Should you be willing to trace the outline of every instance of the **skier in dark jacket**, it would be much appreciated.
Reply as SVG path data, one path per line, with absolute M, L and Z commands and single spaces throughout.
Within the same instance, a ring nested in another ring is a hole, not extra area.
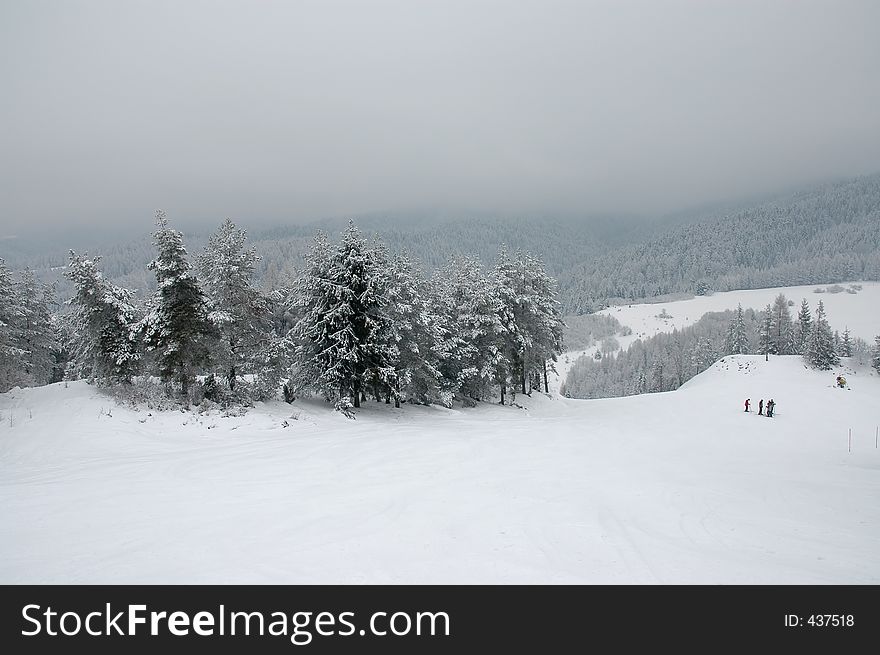
M 750 399 L 747 398 L 745 401 L 745 412 L 749 412 L 750 403 Z
M 772 398 L 768 403 L 767 408 L 767 415 L 768 417 L 772 417 L 775 409 L 775 402 Z
M 759 410 L 758 414 L 760 415 L 763 415 L 763 408 L 764 402 L 762 398 L 759 402 Z

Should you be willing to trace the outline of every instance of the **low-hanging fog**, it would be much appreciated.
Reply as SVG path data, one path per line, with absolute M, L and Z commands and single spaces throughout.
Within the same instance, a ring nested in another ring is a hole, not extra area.
M 4 235 L 80 226 L 149 225 L 154 209 L 163 207 L 177 223 L 215 223 L 221 219 L 300 222 L 330 216 L 375 212 L 476 211 L 500 214 L 587 216 L 613 212 L 653 216 L 696 204 L 760 194 L 805 183 L 880 170 L 880 38 L 880 4 L 873 2 L 744 2 L 372 1 L 184 2 L 80 1 L 63 2 L 11 0 L 0 5 L 0 135 L 0 205 Z

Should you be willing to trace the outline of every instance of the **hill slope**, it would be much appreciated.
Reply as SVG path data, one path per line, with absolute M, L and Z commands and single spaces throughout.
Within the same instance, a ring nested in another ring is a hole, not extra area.
M 676 392 L 596 401 L 516 397 L 527 409 L 486 405 L 463 411 L 370 404 L 351 422 L 316 403 L 260 405 L 242 418 L 125 409 L 81 382 L 0 394 L 0 507 L 0 582 L 229 583 L 453 582 L 472 583 L 879 583 L 880 572 L 880 451 L 874 448 L 875 429 L 880 420 L 880 380 L 874 375 L 850 375 L 851 391 L 832 388 L 833 376 L 804 369 L 798 358 L 727 358 Z M 743 398 L 775 397 L 778 417 L 769 419 L 741 411 Z M 848 453 L 847 430 L 852 428 L 853 450 Z

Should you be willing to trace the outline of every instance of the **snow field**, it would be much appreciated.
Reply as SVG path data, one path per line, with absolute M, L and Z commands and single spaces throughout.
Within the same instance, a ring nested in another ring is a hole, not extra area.
M 400 410 L 370 401 L 352 422 L 318 402 L 261 404 L 241 418 L 122 408 L 85 383 L 59 384 L 0 395 L 0 581 L 7 583 L 516 583 L 878 583 L 880 577 L 880 451 L 874 448 L 874 432 L 880 421 L 880 378 L 860 370 L 849 374 L 850 391 L 833 388 L 834 374 L 805 370 L 799 357 L 728 357 L 674 393 L 580 402 L 536 394 L 515 399 L 527 409 L 486 404 L 461 410 L 408 406 Z M 769 419 L 741 411 L 744 397 L 776 399 L 777 417 Z M 853 452 L 847 452 L 847 429 L 853 430 Z

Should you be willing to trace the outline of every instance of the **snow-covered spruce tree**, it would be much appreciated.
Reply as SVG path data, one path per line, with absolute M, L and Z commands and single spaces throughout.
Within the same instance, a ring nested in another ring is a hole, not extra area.
M 794 328 L 787 298 L 781 293 L 775 298 L 772 308 L 772 348 L 771 352 L 782 355 L 794 354 L 795 346 L 795 339 Z
M 532 386 L 540 388 L 541 376 L 547 392 L 547 368 L 553 369 L 553 363 L 561 352 L 564 326 L 556 296 L 554 281 L 547 275 L 541 262 L 529 254 L 518 252 L 511 258 L 502 246 L 493 272 L 499 298 L 502 304 L 502 318 L 505 324 L 505 355 L 511 362 L 511 371 L 516 379 L 512 381 L 524 393 L 528 393 Z
M 280 342 L 273 338 L 269 300 L 251 285 L 255 265 L 260 259 L 253 247 L 246 248 L 246 232 L 238 228 L 230 219 L 226 220 L 210 238 L 204 251 L 197 260 L 200 279 L 208 300 L 208 318 L 217 328 L 219 339 L 212 351 L 211 369 L 222 377 L 231 392 L 235 392 L 239 376 L 256 375 L 258 367 L 267 379 L 256 379 L 256 387 L 261 388 L 268 382 L 267 395 L 271 395 L 271 383 L 278 382 L 283 361 L 283 349 Z M 280 367 L 273 374 L 273 364 Z
M 90 259 L 70 251 L 68 267 L 65 276 L 73 283 L 75 290 L 74 296 L 68 301 L 74 308 L 70 331 L 70 353 L 71 361 L 66 370 L 69 377 L 75 378 L 84 377 L 99 384 L 130 383 L 133 375 L 137 372 L 140 357 L 133 331 L 137 318 L 131 291 L 111 284 L 104 278 L 98 267 L 99 258 Z
M 842 336 L 839 349 L 839 355 L 842 357 L 853 357 L 853 341 L 848 327 L 846 327 Z
M 51 382 L 54 360 L 53 353 L 58 347 L 57 329 L 50 310 L 52 299 L 52 289 L 38 282 L 34 273 L 28 268 L 23 272 L 19 286 L 20 314 L 17 326 L 17 344 L 22 352 L 23 375 L 27 385 L 43 385 Z
M 331 247 L 324 235 L 319 234 L 310 253 L 306 256 L 307 268 L 298 282 L 295 297 L 302 310 L 302 315 L 293 329 L 294 359 L 291 375 L 291 383 L 295 389 L 316 389 L 329 400 L 337 400 L 337 409 L 346 413 L 351 406 L 359 407 L 369 373 L 390 384 L 393 378 L 393 368 L 389 362 L 388 341 L 383 333 L 388 327 L 383 311 L 382 291 L 386 285 L 385 273 L 378 264 L 376 254 L 367 245 L 354 225 L 350 223 L 337 247 Z
M 193 378 L 209 364 L 211 347 L 216 347 L 217 331 L 209 319 L 206 298 L 188 260 L 181 233 L 169 227 L 165 212 L 159 211 L 156 217 L 156 229 L 153 242 L 157 252 L 156 257 L 147 267 L 156 274 L 157 290 L 149 302 L 147 312 L 139 326 L 148 352 L 153 355 L 162 380 L 167 383 L 176 382 L 180 384 L 181 393 L 186 396 Z
M 725 345 L 725 349 L 728 354 L 746 354 L 749 350 L 749 343 L 748 334 L 744 319 L 742 306 L 739 303 L 736 312 L 728 327 Z
M 712 339 L 705 337 L 698 340 L 695 348 L 693 352 L 693 370 L 700 372 L 707 370 L 711 366 L 719 359 L 719 353 Z
M 772 308 L 768 303 L 762 314 L 759 326 L 758 341 L 760 355 L 761 354 L 765 356 L 765 360 L 768 359 L 769 354 L 774 353 Z
M 798 315 L 795 328 L 794 343 L 794 350 L 793 354 L 805 355 L 808 341 L 812 332 L 812 319 L 810 309 L 806 299 L 803 299 Z
M 431 296 L 427 289 L 427 283 L 406 255 L 402 254 L 391 260 L 388 265 L 388 277 L 385 293 L 385 313 L 388 319 L 388 330 L 383 331 L 389 342 L 389 358 L 394 371 L 394 382 L 396 386 L 386 398 L 394 397 L 396 407 L 402 399 L 424 404 L 437 403 L 449 406 L 451 398 L 442 385 L 439 364 L 442 353 L 442 334 L 437 316 L 431 305 Z
M 18 289 L 14 282 L 12 274 L 6 266 L 4 260 L 0 259 L 0 392 L 4 392 L 15 386 L 23 384 L 22 370 L 24 365 L 23 352 L 16 337 L 16 326 L 20 323 L 21 313 L 21 303 Z
M 880 335 L 875 337 L 875 344 L 872 355 L 872 367 L 880 374 Z
M 491 273 L 491 280 L 498 303 L 497 309 L 502 328 L 498 335 L 498 344 L 503 356 L 499 363 L 496 382 L 500 387 L 501 404 L 505 404 L 505 395 L 509 384 L 515 394 L 516 387 L 521 385 L 522 394 L 526 394 L 527 355 L 532 346 L 532 336 L 526 327 L 530 317 L 530 299 L 525 283 L 525 274 L 521 261 L 512 261 L 503 245 L 497 257 L 494 269 Z
M 561 317 L 561 309 L 557 299 L 555 281 L 547 274 L 541 261 L 528 253 L 516 252 L 509 266 L 497 268 L 503 285 L 513 289 L 513 315 L 522 348 L 516 368 L 522 392 L 527 393 L 526 382 L 529 377 L 536 380 L 535 387 L 539 388 L 542 376 L 545 393 L 548 390 L 547 377 L 548 366 L 553 371 L 553 364 L 562 350 L 564 323 Z
M 823 302 L 819 301 L 812 331 L 807 343 L 805 358 L 809 365 L 820 370 L 828 370 L 839 363 L 839 357 L 835 349 L 833 334 L 826 318 Z
M 463 328 L 457 322 L 458 311 L 452 304 L 451 298 L 453 287 L 451 283 L 454 265 L 451 261 L 442 269 L 435 269 L 428 283 L 429 300 L 438 337 L 437 345 L 439 380 L 441 391 L 441 404 L 451 408 L 454 399 L 458 397 L 464 399 L 461 393 L 461 387 L 467 365 L 476 355 L 476 349 L 474 345 L 465 340 Z
M 446 356 L 441 362 L 440 367 L 444 377 L 453 382 L 459 396 L 465 401 L 482 400 L 492 397 L 492 388 L 507 378 L 511 364 L 504 352 L 506 323 L 502 320 L 502 305 L 497 293 L 497 286 L 484 272 L 479 263 L 473 258 L 466 257 L 451 261 L 435 278 L 438 286 L 437 295 L 445 337 L 444 349 Z

